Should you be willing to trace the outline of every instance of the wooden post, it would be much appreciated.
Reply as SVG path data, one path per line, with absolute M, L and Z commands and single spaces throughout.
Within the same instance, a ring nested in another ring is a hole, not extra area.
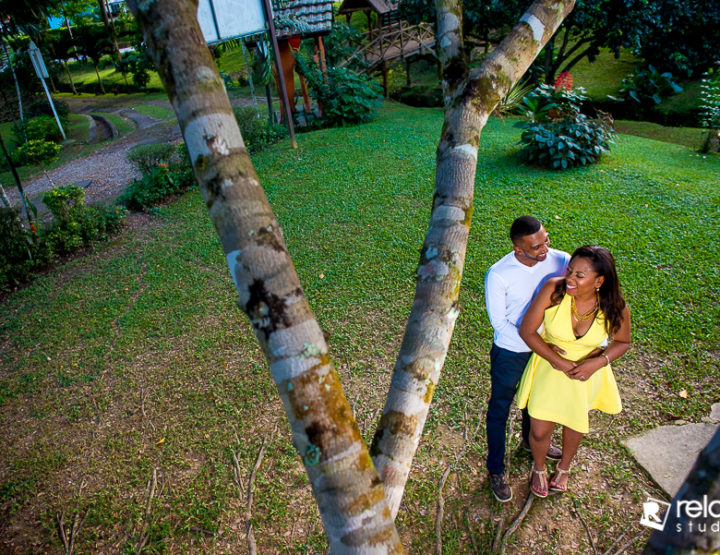
M 279 85 L 279 92 L 285 109 L 285 113 L 290 117 L 286 117 L 286 123 L 288 127 L 292 148 L 297 149 L 298 147 L 294 132 L 294 128 L 292 120 L 291 111 L 284 78 L 282 65 L 280 57 L 276 34 L 269 0 L 263 0 L 265 15 L 272 43 L 277 70 Z
M 299 81 L 301 86 L 304 104 L 305 112 L 310 114 L 311 110 L 311 106 L 308 88 L 304 76 L 299 75 Z
M 383 62 L 382 68 L 383 80 L 384 97 L 388 98 L 389 87 L 388 86 L 388 69 L 387 64 L 384 60 Z
M 327 71 L 327 67 L 326 56 L 323 39 L 320 35 L 318 38 L 318 43 L 320 59 L 320 68 L 324 75 Z

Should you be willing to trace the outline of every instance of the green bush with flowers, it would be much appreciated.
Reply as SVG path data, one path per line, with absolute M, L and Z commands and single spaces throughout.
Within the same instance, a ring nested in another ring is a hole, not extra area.
M 193 186 L 195 182 L 186 146 L 183 143 L 177 147 L 165 144 L 151 145 L 142 145 L 142 148 L 135 149 L 128 154 L 128 159 L 138 167 L 142 176 L 138 179 L 133 179 L 119 199 L 119 203 L 132 210 L 145 210 L 162 202 L 174 195 L 181 193 Z
M 612 117 L 604 112 L 598 112 L 598 118 L 591 118 L 581 112 L 583 104 L 587 99 L 582 88 L 572 88 L 570 79 L 562 73 L 554 86 L 542 84 L 523 99 L 520 109 L 531 121 L 519 122 L 515 125 L 523 129 L 519 143 L 523 146 L 521 154 L 528 162 L 552 169 L 564 169 L 591 164 L 597 161 L 603 153 L 608 152 L 615 136 Z

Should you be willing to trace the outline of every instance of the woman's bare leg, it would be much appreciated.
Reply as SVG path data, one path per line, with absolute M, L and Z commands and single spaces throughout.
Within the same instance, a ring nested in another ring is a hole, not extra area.
M 546 456 L 548 451 L 555 426 L 554 422 L 541 420 L 531 417 L 531 428 L 529 438 L 535 470 L 543 470 L 546 468 L 545 464 Z M 537 474 L 533 473 L 532 479 L 536 488 L 543 489 L 539 483 Z
M 558 463 L 557 468 L 564 470 L 569 470 L 572 464 L 573 459 L 577 452 L 583 434 L 564 425 L 562 434 L 563 444 L 563 453 L 562 458 Z M 569 478 L 569 473 L 557 473 L 552 480 L 560 489 L 565 489 Z

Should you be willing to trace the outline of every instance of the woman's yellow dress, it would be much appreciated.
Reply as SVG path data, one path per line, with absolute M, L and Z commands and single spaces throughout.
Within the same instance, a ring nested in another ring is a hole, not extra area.
M 527 407 L 530 415 L 537 419 L 559 423 L 581 433 L 589 433 L 588 412 L 594 408 L 610 414 L 618 414 L 622 408 L 618 388 L 611 367 L 607 365 L 597 371 L 586 381 L 571 379 L 563 372 L 555 369 L 543 358 L 533 352 L 520 382 L 517 395 L 517 405 L 521 408 Z M 573 331 L 571 317 L 571 296 L 565 295 L 560 304 L 550 307 L 545 311 L 541 335 L 547 343 L 556 345 L 565 351 L 564 358 L 575 361 L 583 358 L 602 343 L 607 337 L 604 315 L 599 311 L 587 333 L 580 338 L 576 338 Z

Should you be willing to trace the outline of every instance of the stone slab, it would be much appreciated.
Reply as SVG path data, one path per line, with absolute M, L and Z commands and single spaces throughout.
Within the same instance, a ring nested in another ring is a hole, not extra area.
M 709 417 L 712 422 L 716 423 L 720 423 L 720 403 L 716 403 L 711 406 L 711 412 Z
M 640 465 L 647 470 L 654 480 L 669 496 L 673 497 L 687 477 L 699 454 L 710 440 L 717 429 L 717 425 L 713 423 L 696 423 L 679 426 L 660 426 L 645 433 L 628 439 L 624 442 Z

